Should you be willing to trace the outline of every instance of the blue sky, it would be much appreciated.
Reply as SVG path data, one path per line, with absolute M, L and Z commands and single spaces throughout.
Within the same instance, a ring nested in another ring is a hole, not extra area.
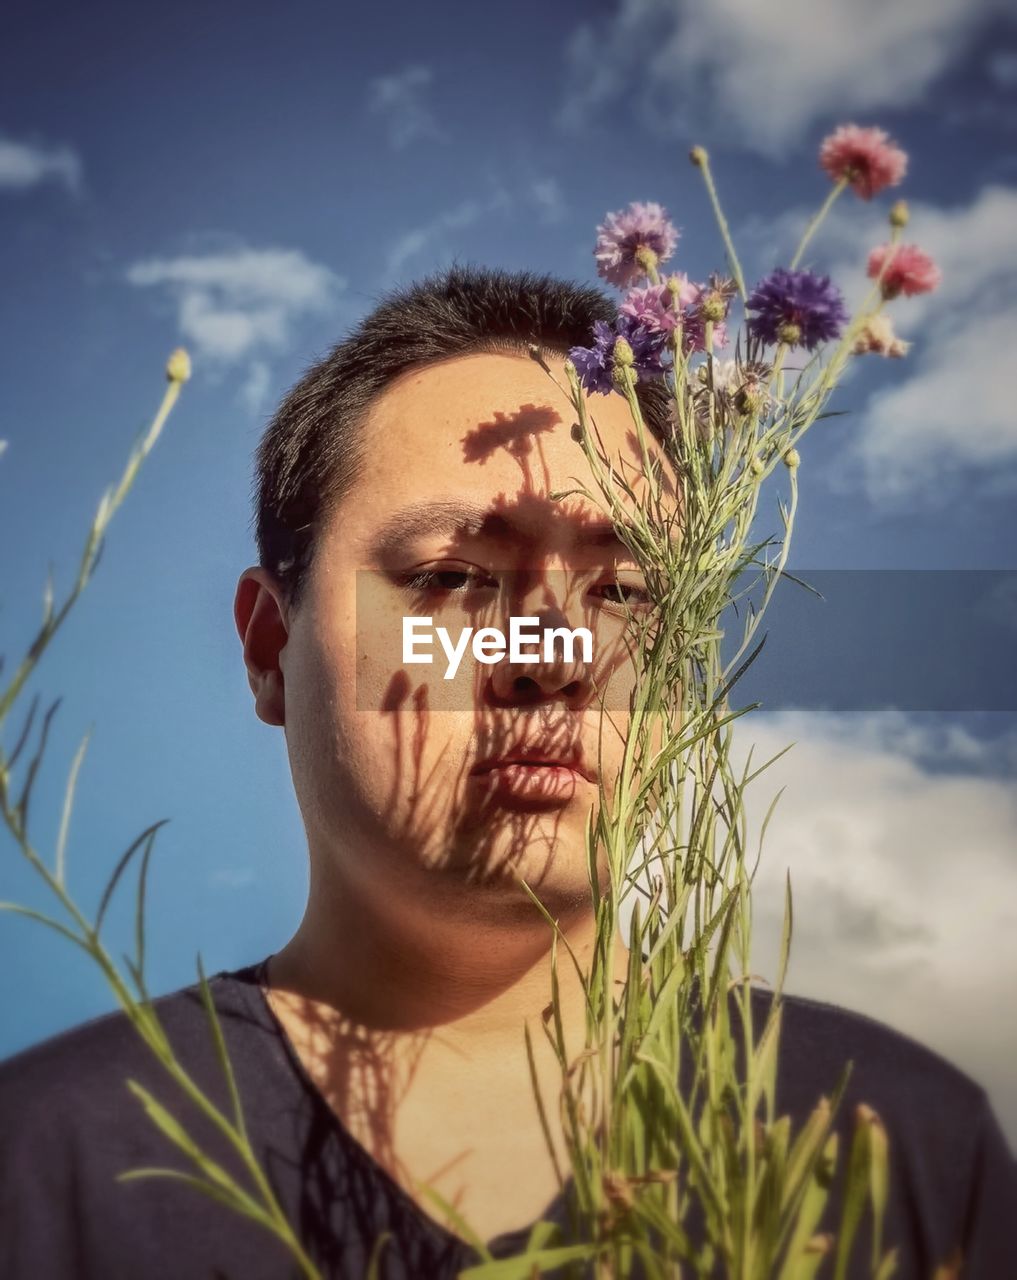
M 160 991 L 191 982 L 199 949 L 209 971 L 249 962 L 282 945 L 298 922 L 305 890 L 304 845 L 281 736 L 254 718 L 230 611 L 237 574 L 251 561 L 251 454 L 279 396 L 387 289 L 455 259 L 594 279 L 592 239 L 603 214 L 636 199 L 662 201 L 683 233 L 674 265 L 699 278 L 721 263 L 719 241 L 687 147 L 706 144 L 750 277 L 778 262 L 827 187 L 815 161 L 819 140 L 840 121 L 884 125 L 910 154 L 911 238 L 933 251 L 945 270 L 940 292 L 897 306 L 898 329 L 914 344 L 906 361 L 860 366 L 839 394 L 848 415 L 820 425 L 806 443 L 792 564 L 806 568 L 1017 569 L 1017 428 L 1010 354 L 1016 344 L 1017 32 L 989 0 L 831 0 L 768 5 L 751 0 L 695 6 L 682 0 L 485 7 L 473 3 L 344 5 L 8 5 L 0 49 L 0 279 L 0 648 L 12 659 L 32 636 L 48 565 L 66 590 L 94 507 L 161 395 L 163 359 L 181 341 L 191 350 L 196 374 L 111 534 L 96 579 L 46 659 L 37 686 L 43 697 L 63 696 L 36 805 L 38 843 L 52 848 L 64 773 L 82 733 L 94 724 L 69 845 L 72 885 L 90 906 L 120 851 L 149 823 L 165 816 L 151 879 L 151 985 Z M 1017 1136 L 1017 1091 L 1008 1079 L 1017 1033 L 997 1020 L 1017 976 L 1017 716 L 980 712 L 772 712 L 757 718 L 765 742 L 797 741 L 801 772 L 769 837 L 775 887 L 790 862 L 805 920 L 791 986 L 881 1015 L 938 1047 L 987 1085 Z M 11 918 L 0 920 L 0 1054 L 108 1007 L 105 989 L 67 945 Z M 887 203 L 844 200 L 808 255 L 856 296 L 866 247 L 882 239 Z M 0 841 L 0 897 L 45 902 Z M 112 919 L 112 938 L 127 946 L 127 913 Z M 779 530 L 774 494 L 762 532 Z

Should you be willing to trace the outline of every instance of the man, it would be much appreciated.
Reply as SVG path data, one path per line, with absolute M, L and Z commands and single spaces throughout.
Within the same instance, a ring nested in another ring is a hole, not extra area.
M 595 936 L 583 831 L 601 784 L 610 797 L 620 763 L 633 668 L 624 640 L 625 613 L 647 601 L 637 568 L 593 504 L 572 492 L 585 478 L 563 375 L 563 355 L 613 310 L 600 292 L 530 275 L 456 269 L 384 301 L 348 339 L 310 369 L 282 403 L 258 451 L 258 565 L 240 575 L 234 613 L 257 717 L 283 729 L 311 857 L 307 910 L 294 936 L 267 960 L 211 981 L 253 1146 L 288 1219 L 326 1277 L 365 1277 L 378 1240 L 381 1277 L 451 1277 L 478 1259 L 460 1229 L 422 1189 L 430 1185 L 499 1256 L 520 1248 L 538 1217 L 566 1226 L 570 1182 L 559 1188 L 536 1107 L 522 1030 L 530 1027 L 538 1082 L 553 1119 L 561 1073 L 540 1026 L 550 993 L 551 930 L 519 883 L 531 886 L 585 965 Z M 291 1256 L 269 1233 L 176 1180 L 113 1181 L 130 1168 L 186 1165 L 125 1091 L 127 1076 L 147 1086 L 224 1166 L 237 1170 L 236 1154 L 179 1093 L 122 1016 L 100 1018 L 22 1054 L 0 1068 L 0 1275 L 7 1277 L 237 1277 L 264 1280 L 299 1274 Z M 856 1066 L 841 1115 L 863 1100 L 882 1114 L 894 1156 L 887 1240 L 900 1248 L 899 1276 L 931 1277 L 934 1266 L 963 1255 L 966 1278 L 1017 1275 L 1017 1250 L 1007 1231 L 1017 1205 L 1013 1163 L 982 1090 L 927 1050 L 866 1019 L 804 1000 L 787 999 L 777 1102 L 799 1125 L 851 1058 Z M 594 635 L 593 658 L 560 644 L 530 660 L 463 648 L 455 679 L 447 682 L 438 626 L 450 642 L 510 615 Z M 194 1080 L 225 1108 L 229 1100 L 200 1002 L 191 987 L 156 1003 L 169 1039 Z M 642 498 L 641 457 L 624 398 L 598 398 L 594 417 L 607 454 Z M 564 1038 L 575 1054 L 583 1047 L 585 1011 L 573 965 L 559 962 Z M 421 648 L 439 659 L 427 666 L 406 660 L 404 618 L 431 619 Z M 659 389 L 639 388 L 646 416 L 660 434 L 666 413 Z M 628 954 L 617 939 L 613 973 L 622 981 Z M 551 1142 L 568 1168 L 560 1125 L 551 1123 Z

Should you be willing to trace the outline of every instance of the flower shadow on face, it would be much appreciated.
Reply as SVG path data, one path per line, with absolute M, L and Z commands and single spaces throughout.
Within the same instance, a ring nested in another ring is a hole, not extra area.
M 487 589 L 446 594 L 420 591 L 406 612 L 431 618 L 455 638 L 463 627 L 495 627 L 507 634 L 510 616 L 538 617 L 540 628 L 588 629 L 594 639 L 589 663 L 558 639 L 552 657 L 521 666 L 504 658 L 492 665 L 465 664 L 452 682 L 419 683 L 397 661 L 376 709 L 390 720 L 393 788 L 386 805 L 395 825 L 389 834 L 433 870 L 454 870 L 467 882 L 496 886 L 513 884 L 521 872 L 538 897 L 544 883 L 551 915 L 591 908 L 584 844 L 586 814 L 598 804 L 598 779 L 610 791 L 624 745 L 630 692 L 634 679 L 634 646 L 623 603 L 604 603 L 584 589 L 592 579 L 610 578 L 624 551 L 605 515 L 573 495 L 551 498 L 552 481 L 564 479 L 561 461 L 547 455 L 544 444 L 564 419 L 551 407 L 523 403 L 515 413 L 499 412 L 466 433 L 461 442 L 464 463 L 482 467 L 498 454 L 510 456 L 519 471 L 519 486 L 487 494 L 485 531 L 503 555 Z M 572 793 L 510 798 L 482 778 L 484 762 L 526 755 L 532 760 L 565 761 L 579 766 Z M 548 569 L 543 552 L 552 545 L 577 548 L 563 553 L 565 569 Z M 472 558 L 452 536 L 432 558 Z M 570 443 L 569 456 L 573 478 L 588 470 L 580 446 Z M 519 912 L 532 914 L 537 909 L 521 887 L 518 894 Z M 565 877 L 563 855 L 581 874 Z

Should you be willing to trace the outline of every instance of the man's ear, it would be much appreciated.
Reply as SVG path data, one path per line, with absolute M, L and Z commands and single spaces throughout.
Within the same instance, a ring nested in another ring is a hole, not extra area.
M 285 725 L 285 696 L 281 654 L 288 638 L 289 612 L 284 592 L 275 576 L 267 569 L 256 566 L 244 570 L 238 582 L 234 604 L 234 618 L 238 633 L 243 643 L 243 655 L 250 686 L 255 696 L 255 710 L 258 717 L 267 724 L 277 726 Z

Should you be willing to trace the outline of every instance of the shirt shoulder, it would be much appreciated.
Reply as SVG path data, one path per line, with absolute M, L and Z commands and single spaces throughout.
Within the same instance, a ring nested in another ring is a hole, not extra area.
M 894 1232 L 907 1242 L 906 1256 L 916 1275 L 928 1275 L 958 1252 L 965 1261 L 964 1277 L 1017 1275 L 1017 1237 L 1008 1237 L 1008 1225 L 1017 1213 L 1017 1164 L 984 1088 L 942 1054 L 873 1017 L 829 1003 L 798 996 L 784 996 L 776 1096 L 777 1112 L 792 1114 L 797 1128 L 823 1095 L 830 1097 L 846 1065 L 850 1070 L 835 1125 L 842 1137 L 842 1153 L 850 1139 L 857 1107 L 863 1103 L 875 1110 L 886 1128 L 890 1151 L 891 1217 Z M 773 996 L 763 989 L 753 989 L 754 1004 L 763 1016 Z
M 0 1112 L 5 1132 L 41 1107 L 47 1115 L 83 1116 L 115 1094 L 119 1100 L 124 1096 L 124 1081 L 128 1076 L 151 1077 L 153 1065 L 158 1065 L 153 1053 L 124 1011 L 116 1010 L 84 1021 L 0 1061 Z M 207 1018 L 196 983 L 155 998 L 151 1005 L 173 1048 L 181 1058 L 194 1058 L 202 1033 L 207 1036 Z M 210 980 L 218 1009 L 222 974 Z
M 850 1062 L 849 1093 L 867 1085 L 876 1088 L 883 1097 L 921 1110 L 948 1096 L 958 1120 L 985 1107 L 987 1100 L 984 1088 L 942 1054 L 908 1034 L 872 1016 L 839 1005 L 797 995 L 784 995 L 781 1040 L 787 1087 L 794 1089 L 799 1081 L 810 1085 L 827 1074 L 831 1089 L 844 1066 Z M 753 988 L 753 999 L 763 1014 L 773 997 L 768 990 Z
M 182 1183 L 156 1177 L 122 1182 L 125 1172 L 169 1167 L 192 1173 L 188 1160 L 152 1121 L 127 1084 L 133 1080 L 161 1103 L 209 1156 L 239 1179 L 244 1171 L 213 1123 L 184 1093 L 123 1010 L 90 1019 L 0 1062 L 0 1276 L 68 1280 L 81 1275 L 103 1275 L 105 1280 L 130 1280 L 139 1275 L 162 1280 L 183 1274 L 228 1275 L 231 1260 L 242 1259 L 241 1275 L 289 1275 L 278 1250 L 236 1215 Z M 152 1007 L 176 1058 L 207 1099 L 228 1115 L 229 1092 L 199 989 L 196 983 L 153 999 Z M 250 988 L 231 980 L 236 975 L 219 973 L 208 981 L 233 1063 L 242 1077 L 241 1094 L 257 1107 L 258 1081 L 267 1060 L 254 1036 L 258 1023 L 250 1017 Z M 181 1237 L 178 1224 L 186 1219 L 189 1230 Z

